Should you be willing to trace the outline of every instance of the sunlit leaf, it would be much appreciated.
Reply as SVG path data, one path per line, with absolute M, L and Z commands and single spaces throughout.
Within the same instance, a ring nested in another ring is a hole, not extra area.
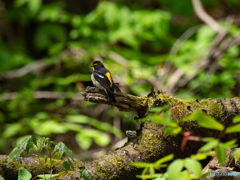
M 42 4 L 42 0 L 30 0 L 29 2 L 28 0 L 28 5 L 29 9 L 34 16 L 38 11 L 40 8 Z
M 237 150 L 235 151 L 230 155 L 235 156 L 240 154 L 240 150 Z
M 151 166 L 150 165 L 150 163 L 140 162 L 132 162 L 131 165 L 136 167 L 139 168 L 143 168 Z
M 66 117 L 67 121 L 77 123 L 85 124 L 90 122 L 91 120 L 88 116 L 82 115 L 69 115 Z
M 203 152 L 208 151 L 214 148 L 219 144 L 219 140 L 217 139 L 218 140 L 211 141 L 206 144 L 199 149 L 198 152 Z
M 200 160 L 198 161 L 206 159 L 209 155 L 210 156 L 212 155 L 208 152 L 203 152 L 205 153 L 198 153 L 194 155 L 191 155 L 190 157 L 191 159 Z
M 96 143 L 97 144 L 101 146 L 105 146 L 109 144 L 110 142 L 110 138 L 107 134 L 103 133 L 99 133 L 98 136 L 96 136 L 95 135 L 94 140 Z
M 178 159 L 174 161 L 168 166 L 167 171 L 168 179 L 171 180 L 177 180 L 178 178 L 178 174 L 182 171 L 184 163 L 184 160 Z
M 175 135 L 179 134 L 182 130 L 183 129 L 179 126 L 175 128 L 171 127 L 166 127 L 164 130 L 164 132 L 171 135 Z
M 159 165 L 168 161 L 172 160 L 174 156 L 173 154 L 170 154 L 156 161 L 155 164 Z
M 91 146 L 92 142 L 92 138 L 83 134 L 84 133 L 77 133 L 76 135 L 76 139 L 80 147 L 84 149 L 87 149 Z
M 229 127 L 226 128 L 226 133 L 231 133 L 240 132 L 240 124 L 236 124 L 236 125 Z
M 240 115 L 239 114 L 237 115 L 233 118 L 233 122 L 236 123 L 240 122 Z
M 196 120 L 201 127 L 217 130 L 222 131 L 224 128 L 224 126 L 213 118 L 205 114 L 198 110 L 199 111 L 194 112 L 194 113 L 187 117 L 182 119 L 182 121 Z
M 172 114 L 172 112 L 171 111 L 167 111 L 165 116 L 164 117 L 164 125 L 163 123 L 164 126 L 168 125 L 171 120 Z
M 237 141 L 237 139 L 233 139 L 233 140 L 228 141 L 224 143 L 221 144 L 226 148 L 233 148 L 237 147 L 237 144 L 235 144 Z
M 219 143 L 219 144 L 216 151 L 217 151 L 217 156 L 219 160 L 220 163 L 222 164 L 224 161 L 226 157 L 226 150 L 222 143 Z
M 18 180 L 30 180 L 32 177 L 31 173 L 26 169 L 24 167 L 20 167 L 19 169 L 18 176 Z
M 198 177 L 200 177 L 201 176 L 202 166 L 198 161 L 188 158 L 187 157 L 184 161 L 184 165 L 188 170 L 189 172 L 193 173 Z

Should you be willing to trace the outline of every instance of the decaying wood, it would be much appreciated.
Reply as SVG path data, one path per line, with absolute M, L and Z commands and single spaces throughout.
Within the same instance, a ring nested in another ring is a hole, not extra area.
M 74 162 L 75 170 L 69 174 L 65 175 L 58 165 L 54 170 L 54 173 L 61 172 L 61 179 L 80 179 L 79 174 L 79 167 L 84 167 L 97 179 L 110 179 L 136 179 L 136 174 L 140 174 L 141 170 L 130 165 L 131 162 L 153 162 L 169 154 L 173 153 L 175 158 L 183 158 L 195 153 L 204 144 L 194 141 L 189 141 L 184 150 L 181 150 L 182 135 L 181 134 L 174 136 L 164 133 L 164 127 L 147 120 L 143 125 L 142 129 L 137 132 L 137 136 L 133 136 L 123 147 L 110 151 L 108 154 L 101 158 L 88 163 Z M 147 109 L 151 107 L 162 106 L 167 104 L 171 106 L 172 113 L 172 117 L 174 120 L 178 120 L 191 114 L 197 110 L 199 110 L 213 117 L 223 124 L 226 127 L 231 125 L 233 117 L 240 112 L 240 98 L 226 99 L 222 100 L 218 99 L 208 99 L 200 101 L 184 101 L 166 94 L 160 91 L 156 93 L 153 89 L 149 96 L 139 97 L 124 94 L 119 91 L 114 94 L 117 101 L 116 103 L 111 103 L 111 105 L 116 107 L 123 111 L 134 111 L 143 114 L 147 113 Z M 222 132 L 212 130 L 201 127 L 194 121 L 179 124 L 182 126 L 183 131 L 192 131 L 197 135 L 201 137 L 213 137 L 221 139 L 222 142 L 240 137 L 238 133 L 224 135 Z M 11 162 L 8 166 L 6 163 L 6 156 L 0 158 L 0 169 L 1 175 L 7 179 L 16 179 L 18 168 L 24 164 L 24 159 L 19 162 Z M 98 103 L 109 104 L 104 91 L 100 91 L 94 87 L 88 87 L 82 94 L 85 100 Z M 40 174 L 37 164 L 33 165 L 26 164 L 25 167 L 34 175 Z M 49 172 L 50 168 L 45 165 L 44 169 Z

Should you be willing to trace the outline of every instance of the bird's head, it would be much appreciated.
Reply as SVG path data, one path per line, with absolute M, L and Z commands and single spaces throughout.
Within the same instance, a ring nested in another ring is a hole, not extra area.
M 93 68 L 93 71 L 96 70 L 103 68 L 104 68 L 104 66 L 101 61 L 94 61 L 91 67 Z

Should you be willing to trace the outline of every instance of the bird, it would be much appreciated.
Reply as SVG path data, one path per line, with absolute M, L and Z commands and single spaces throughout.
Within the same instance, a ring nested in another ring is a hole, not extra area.
M 110 71 L 106 68 L 104 66 L 101 61 L 94 61 L 91 67 L 93 68 L 93 72 L 91 76 L 92 81 L 94 85 L 95 86 L 99 89 L 103 89 L 106 93 L 108 97 L 108 101 L 111 102 L 109 103 L 116 102 L 116 100 L 113 93 L 115 91 L 115 87 L 114 82 L 111 75 Z

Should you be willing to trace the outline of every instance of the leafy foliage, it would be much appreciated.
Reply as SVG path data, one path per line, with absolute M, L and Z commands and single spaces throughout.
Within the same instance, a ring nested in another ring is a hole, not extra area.
M 22 153 L 24 152 L 27 154 L 31 154 L 38 157 L 37 158 L 37 159 L 42 171 L 43 171 L 43 175 L 41 175 L 37 176 L 46 179 L 52 178 L 58 176 L 58 174 L 53 175 L 55 174 L 46 175 L 43 170 L 43 166 L 39 157 L 40 157 L 40 153 L 45 149 L 47 153 L 44 157 L 45 163 L 51 167 L 51 172 L 54 165 L 55 167 L 56 163 L 55 161 L 54 163 L 53 157 L 60 159 L 64 153 L 73 160 L 72 157 L 72 151 L 66 147 L 68 146 L 61 142 L 57 144 L 49 139 L 50 138 L 45 138 L 45 137 L 40 140 L 33 136 L 30 136 L 23 140 L 21 144 L 20 144 L 12 150 L 8 157 L 8 163 L 9 163 L 15 158 L 18 160 Z M 67 172 L 71 169 L 70 168 L 74 169 L 73 164 L 69 159 L 70 158 L 66 158 L 63 163 L 62 162 L 61 168 L 65 168 Z M 29 179 L 31 178 L 31 174 L 25 169 L 24 168 L 20 168 L 19 172 L 19 176 L 23 179 Z M 32 153 L 35 152 L 35 154 Z

